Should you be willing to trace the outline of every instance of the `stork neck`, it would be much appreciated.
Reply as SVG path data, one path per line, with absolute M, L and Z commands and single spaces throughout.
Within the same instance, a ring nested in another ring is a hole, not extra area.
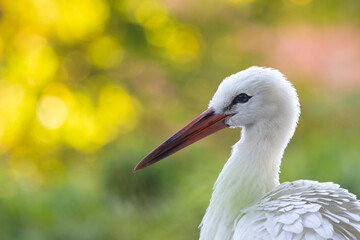
M 216 183 L 215 188 L 221 187 L 227 187 L 223 184 L 231 179 L 237 183 L 239 188 L 236 190 L 244 194 L 253 193 L 254 201 L 261 197 L 267 192 L 279 185 L 279 173 L 282 156 L 288 142 L 288 138 L 284 139 L 284 134 L 280 131 L 276 131 L 277 128 L 265 127 L 248 126 L 243 128 L 241 139 L 233 147 L 232 154 L 220 175 Z M 243 204 L 247 205 L 245 201 Z M 243 190 L 249 190 L 244 192 Z
M 214 191 L 211 198 L 210 204 L 203 219 L 200 239 L 214 239 L 218 240 L 231 239 L 232 230 L 235 220 L 240 214 L 241 210 L 253 204 L 261 198 L 266 193 L 271 190 L 279 184 L 279 171 L 282 155 L 288 141 L 291 136 L 277 126 L 252 126 L 243 127 L 241 140 L 233 146 L 231 157 L 225 165 L 214 186 Z

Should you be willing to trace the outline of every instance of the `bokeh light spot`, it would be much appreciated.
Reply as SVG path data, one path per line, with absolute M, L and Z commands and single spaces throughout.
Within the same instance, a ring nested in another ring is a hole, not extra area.
M 63 127 L 64 141 L 70 146 L 76 149 L 81 150 L 87 152 L 96 151 L 100 147 L 103 142 L 96 134 L 99 126 L 96 124 L 96 120 L 94 116 L 94 107 L 88 95 L 82 92 L 73 93 L 73 101 L 69 110 L 69 114 L 67 118 Z
M 37 19 L 40 23 L 45 25 L 47 26 L 51 26 L 57 22 L 59 20 L 60 16 L 60 11 L 58 1 L 54 0 L 51 1 L 47 0 L 31 0 L 34 5 L 35 9 L 36 9 Z
M 58 68 L 58 58 L 53 48 L 48 45 L 46 40 L 43 36 L 36 34 L 30 34 L 26 32 L 19 32 L 16 37 L 15 40 L 16 49 L 9 54 L 8 65 L 5 73 L 4 74 L 7 78 L 17 82 L 25 82 L 32 86 L 39 87 L 50 81 L 55 74 Z
M 147 28 L 151 29 L 158 28 L 163 25 L 166 21 L 168 17 L 167 11 L 165 6 L 159 2 L 155 1 L 144 1 L 140 2 L 138 7 L 136 8 L 135 13 L 136 20 Z
M 59 20 L 56 25 L 56 28 L 58 36 L 61 39 L 65 42 L 74 43 L 82 40 L 90 34 L 92 34 L 101 31 L 107 18 L 109 14 L 109 8 L 106 2 L 102 0 L 75 0 L 71 1 L 65 0 L 67 1 L 59 1 L 61 11 L 61 15 Z
M 197 58 L 199 49 L 199 42 L 195 34 L 191 31 L 187 29 L 179 29 L 176 33 L 174 37 L 167 43 L 166 48 L 167 52 L 172 60 L 179 63 L 187 63 L 191 62 Z
M 19 84 L 0 84 L 0 108 L 3 109 L 15 109 L 20 106 L 24 99 L 25 91 L 25 89 Z
M 119 131 L 123 133 L 131 130 L 136 126 L 137 122 L 137 116 L 132 98 L 125 90 L 118 86 L 114 85 L 105 85 L 101 90 L 99 96 L 99 106 L 97 112 L 98 119 L 105 130 L 104 133 L 107 133 L 107 141 L 113 139 Z
M 163 47 L 167 45 L 175 36 L 176 27 L 173 21 L 168 20 L 170 21 L 167 21 L 165 26 L 164 26 L 160 29 L 155 29 L 147 31 L 146 34 L 147 40 L 153 45 L 157 47 Z
M 42 98 L 37 109 L 37 115 L 38 119 L 43 126 L 49 129 L 56 129 L 63 125 L 67 117 L 68 113 L 68 109 L 64 101 L 58 97 L 49 95 Z
M 121 47 L 119 43 L 113 38 L 107 36 L 103 36 L 95 41 L 89 46 L 89 50 L 88 51 L 92 62 L 95 66 L 103 68 L 104 67 L 112 67 L 121 62 L 123 56 L 123 52 Z

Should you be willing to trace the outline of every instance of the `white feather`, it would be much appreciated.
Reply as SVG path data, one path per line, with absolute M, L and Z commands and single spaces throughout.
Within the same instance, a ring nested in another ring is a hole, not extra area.
M 209 105 L 218 114 L 234 114 L 225 121 L 231 127 L 242 127 L 242 137 L 233 147 L 231 157 L 225 165 L 216 182 L 209 206 L 201 224 L 200 240 L 282 239 L 290 240 L 301 239 L 360 239 L 360 204 L 354 195 L 332 183 L 320 183 L 313 181 L 300 180 L 293 182 L 279 183 L 279 172 L 282 155 L 295 130 L 300 112 L 299 101 L 296 91 L 290 82 L 278 71 L 274 69 L 257 67 L 250 67 L 223 80 Z M 248 102 L 231 105 L 234 97 L 241 93 L 245 93 L 252 96 Z

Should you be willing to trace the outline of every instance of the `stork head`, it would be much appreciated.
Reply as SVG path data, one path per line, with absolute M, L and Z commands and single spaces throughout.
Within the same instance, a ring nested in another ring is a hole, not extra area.
M 136 171 L 146 167 L 168 156 L 193 143 L 205 137 L 226 127 L 251 127 L 256 126 L 269 127 L 281 125 L 285 127 L 288 139 L 293 135 L 300 112 L 298 99 L 296 91 L 290 82 L 277 70 L 269 68 L 256 67 L 254 66 L 225 78 L 218 88 L 209 104 L 209 108 L 163 143 L 146 156 L 134 169 Z
M 268 125 L 273 122 L 290 123 L 296 124 L 300 113 L 299 102 L 295 88 L 292 85 L 278 70 L 253 66 L 245 70 L 241 71 L 226 78 L 221 83 L 209 104 L 209 108 L 213 109 L 216 115 L 232 115 L 224 121 L 230 127 L 241 127 L 252 126 L 262 124 Z

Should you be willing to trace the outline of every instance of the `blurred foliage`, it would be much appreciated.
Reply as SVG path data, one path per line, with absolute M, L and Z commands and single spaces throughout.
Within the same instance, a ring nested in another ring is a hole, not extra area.
M 311 179 L 336 182 L 360 196 L 360 79 L 360 16 L 360 2 L 356 0 L 225 0 L 221 1 L 137 0 L 2 0 L 0 7 L 0 238 L 25 240 L 58 239 L 78 240 L 103 239 L 197 239 L 198 226 L 210 198 L 212 185 L 229 155 L 230 147 L 239 137 L 239 130 L 228 130 L 202 141 L 150 168 L 133 174 L 131 168 L 152 149 L 203 110 L 221 80 L 226 76 L 252 65 L 263 65 L 279 68 L 296 85 L 302 104 L 302 114 L 297 131 L 284 156 L 281 180 Z M 221 146 L 216 142 L 219 137 L 223 140 Z

